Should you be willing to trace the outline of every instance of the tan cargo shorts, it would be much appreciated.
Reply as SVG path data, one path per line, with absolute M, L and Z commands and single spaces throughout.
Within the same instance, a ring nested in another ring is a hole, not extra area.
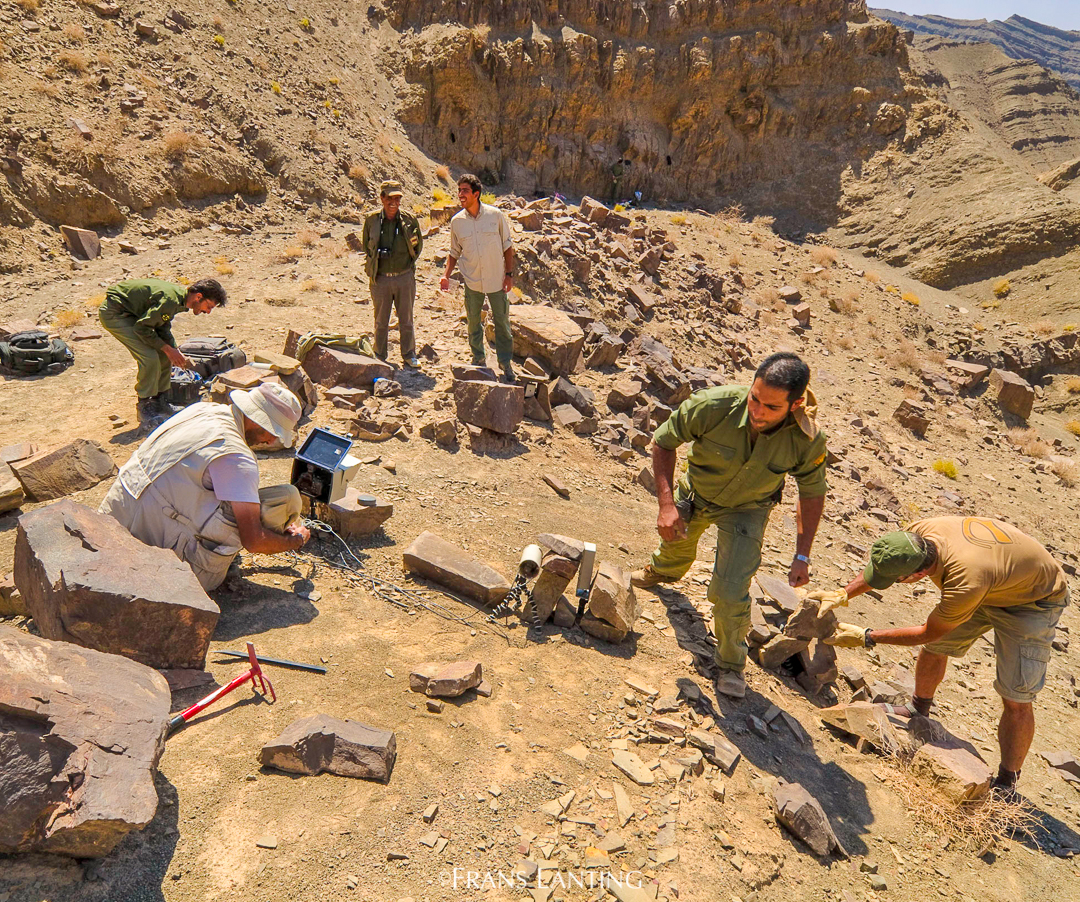
M 928 652 L 955 657 L 963 657 L 977 639 L 993 628 L 996 665 L 995 691 L 1005 699 L 1020 703 L 1031 703 L 1044 685 L 1057 623 L 1070 600 L 1068 590 L 1064 598 L 1008 607 L 980 606 L 972 617 L 938 640 L 923 646 Z

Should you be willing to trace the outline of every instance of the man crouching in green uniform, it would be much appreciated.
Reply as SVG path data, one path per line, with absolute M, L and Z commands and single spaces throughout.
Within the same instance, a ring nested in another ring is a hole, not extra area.
M 171 380 L 171 366 L 192 369 L 192 362 L 178 350 L 171 332 L 171 321 L 175 315 L 189 310 L 196 315 L 204 314 L 226 303 L 226 292 L 218 281 L 211 279 L 200 280 L 187 287 L 156 279 L 135 279 L 118 283 L 107 289 L 105 301 L 99 309 L 99 318 L 103 326 L 126 347 L 137 363 L 137 414 L 140 425 L 153 427 L 174 412 L 166 399 Z
M 789 584 L 795 588 L 809 582 L 809 554 L 821 518 L 827 486 L 825 477 L 826 437 L 815 425 L 816 401 L 808 388 L 810 370 L 796 354 L 777 352 L 761 363 L 750 386 L 722 386 L 699 391 L 678 407 L 654 435 L 651 451 L 659 508 L 657 527 L 662 541 L 647 567 L 632 574 L 632 584 L 643 589 L 680 580 L 695 562 L 699 540 L 710 524 L 717 526 L 716 555 L 707 597 L 713 603 L 718 692 L 738 699 L 745 695 L 746 638 L 751 624 L 750 582 L 760 565 L 763 537 L 771 510 L 780 499 L 786 473 L 795 476 L 799 490 L 796 551 L 789 573 Z M 672 490 L 678 446 L 690 442 L 687 473 Z

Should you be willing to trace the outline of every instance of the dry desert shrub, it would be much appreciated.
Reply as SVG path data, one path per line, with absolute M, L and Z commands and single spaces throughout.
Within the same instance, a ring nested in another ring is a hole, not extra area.
M 301 283 L 300 287 L 302 291 L 306 292 L 323 290 L 322 284 L 316 279 L 307 279 Z
M 65 69 L 70 72 L 78 74 L 84 73 L 88 66 L 88 61 L 84 53 L 80 51 L 67 49 L 69 50 L 62 50 L 57 56 L 58 63 Z
M 946 353 L 944 351 L 936 350 L 931 350 L 927 352 L 927 359 L 936 365 L 943 366 L 948 358 Z
M 304 251 L 303 247 L 293 245 L 285 247 L 274 256 L 273 262 L 280 264 L 288 264 L 297 262 L 304 255 Z
M 687 220 L 686 216 L 683 214 L 672 214 L 670 217 L 670 221 L 675 225 L 680 226 L 685 224 Z
M 57 312 L 53 318 L 53 325 L 57 328 L 70 328 L 82 322 L 85 316 L 84 311 L 76 309 L 66 309 Z
M 444 182 L 449 182 L 450 176 L 450 170 L 448 166 L 444 165 L 441 165 L 435 168 L 435 174 L 437 178 Z
M 230 275 L 235 273 L 235 267 L 223 257 L 215 259 L 215 271 L 220 275 Z
M 367 166 L 361 163 L 354 163 L 349 167 L 348 174 L 349 178 L 366 183 L 370 180 L 370 171 Z
M 769 287 L 760 290 L 755 298 L 755 302 L 763 309 L 770 309 L 775 310 L 782 309 L 784 305 L 779 293 L 776 289 Z
M 99 293 L 88 297 L 84 303 L 87 308 L 98 308 L 105 302 L 106 298 L 105 293 Z
M 1005 297 L 1011 292 L 1011 285 L 1008 279 L 1001 279 L 994 284 L 992 289 L 995 296 L 1000 299 Z
M 728 265 L 733 268 L 737 268 L 741 265 L 742 259 L 740 255 L 737 251 L 732 251 L 728 258 Z
M 1032 328 L 1033 332 L 1037 335 L 1045 337 L 1057 333 L 1057 326 L 1051 321 L 1046 319 L 1042 319 L 1035 323 Z
M 957 479 L 959 473 L 958 468 L 955 462 L 951 460 L 941 459 L 937 459 L 932 465 L 933 470 L 949 479 L 953 480 Z
M 1051 462 L 1050 469 L 1064 485 L 1071 488 L 1076 486 L 1080 481 L 1080 466 L 1074 461 L 1062 458 L 1058 458 Z
M 302 229 L 297 233 L 296 238 L 300 245 L 306 248 L 310 248 L 318 244 L 319 240 L 319 234 L 311 229 Z
M 735 203 L 726 207 L 715 215 L 718 221 L 730 224 L 735 224 L 744 220 L 745 211 L 741 204 Z
M 446 206 L 451 204 L 452 200 L 448 191 L 440 186 L 437 186 L 433 189 L 432 194 L 433 200 L 436 206 Z
M 919 306 L 921 302 L 917 294 L 913 292 L 904 292 L 901 296 L 902 300 L 914 306 Z
M 179 130 L 172 130 L 167 132 L 162 136 L 161 143 L 165 156 L 170 159 L 176 161 L 184 159 L 188 154 L 195 152 L 205 146 L 206 142 L 202 136 Z
M 76 44 L 82 44 L 86 39 L 86 32 L 82 27 L 74 23 L 67 23 L 62 30 L 62 35 L 69 41 Z
M 1071 394 L 1076 394 L 1080 393 L 1080 376 L 1071 376 L 1066 380 L 1065 385 L 1066 391 Z
M 37 11 L 40 5 L 40 0 L 16 0 L 16 4 L 26 13 L 33 13 Z
M 298 299 L 291 297 L 269 297 L 264 299 L 264 303 L 270 306 L 281 307 L 290 307 L 297 306 L 299 303 Z
M 1008 433 L 1010 439 L 1024 455 L 1038 459 L 1045 459 L 1051 454 L 1051 447 L 1041 439 L 1036 431 L 1030 428 L 1012 428 Z
M 838 256 L 836 251 L 829 247 L 814 247 L 810 252 L 811 261 L 820 266 L 832 266 L 837 262 Z
M 1080 420 L 1074 419 L 1066 423 L 1065 427 L 1067 431 L 1076 436 L 1080 437 Z
M 893 361 L 897 367 L 914 372 L 919 370 L 921 366 L 921 360 L 918 350 L 913 342 L 905 338 L 901 338 L 894 356 Z
M 851 288 L 846 290 L 838 297 L 833 299 L 830 303 L 830 305 L 834 311 L 846 316 L 852 316 L 858 311 L 859 293 L 857 289 Z
M 877 273 L 873 271 L 867 271 L 864 275 L 864 279 L 871 284 L 878 284 L 881 280 L 881 276 Z
M 844 350 L 850 351 L 854 348 L 855 344 L 853 337 L 847 333 L 843 333 L 836 341 L 837 346 Z

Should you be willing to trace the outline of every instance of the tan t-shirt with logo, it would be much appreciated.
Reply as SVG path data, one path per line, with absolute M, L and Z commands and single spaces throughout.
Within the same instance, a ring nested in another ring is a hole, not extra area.
M 1031 603 L 1045 599 L 1056 600 L 1064 598 L 1067 588 L 1066 578 L 1060 566 L 1042 545 L 1013 526 L 998 520 L 973 517 L 940 517 L 917 521 L 907 527 L 909 531 L 934 541 L 939 551 L 939 562 L 929 577 L 943 593 L 934 613 L 947 623 L 958 625 L 969 619 L 981 604 L 1005 607 Z

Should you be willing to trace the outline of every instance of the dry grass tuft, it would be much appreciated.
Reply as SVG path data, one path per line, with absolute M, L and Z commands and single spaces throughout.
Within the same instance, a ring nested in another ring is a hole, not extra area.
M 370 180 L 371 175 L 368 167 L 360 163 L 354 163 L 349 167 L 348 174 L 348 178 L 366 183 Z
M 953 480 L 957 479 L 959 472 L 958 468 L 955 462 L 951 460 L 941 459 L 937 459 L 932 465 L 933 470 L 949 479 Z
M 1045 337 L 1055 334 L 1058 330 L 1057 326 L 1051 321 L 1046 319 L 1042 319 L 1035 323 L 1032 328 L 1033 332 L 1037 335 Z
M 26 13 L 33 13 L 37 11 L 40 5 L 40 0 L 16 0 L 16 4 Z
M 761 288 L 754 299 L 757 305 L 763 309 L 779 310 L 785 306 L 777 290 L 771 287 Z
M 733 251 L 728 258 L 728 265 L 733 268 L 737 268 L 741 265 L 742 259 L 740 255 L 737 251 Z
M 86 38 L 86 32 L 82 27 L 74 23 L 68 23 L 62 28 L 61 32 L 66 40 L 76 44 L 81 44 L 85 42 Z
M 215 271 L 220 275 L 230 275 L 235 273 L 235 267 L 230 263 L 224 260 L 219 262 L 215 262 Z
M 1008 435 L 1010 439 L 1024 455 L 1038 459 L 1045 459 L 1051 455 L 1051 446 L 1042 440 L 1034 429 L 1028 428 L 1014 428 L 1009 430 Z
M 860 292 L 856 289 L 852 288 L 845 290 L 838 298 L 833 298 L 830 302 L 830 307 L 836 312 L 846 316 L 853 316 L 859 309 Z
M 63 329 L 73 327 L 84 321 L 85 315 L 84 310 L 74 309 L 66 309 L 57 312 L 53 317 L 53 325 L 57 328 Z
M 1071 376 L 1066 380 L 1065 385 L 1066 391 L 1071 394 L 1076 394 L 1080 393 L 1080 376 Z
M 285 247 L 274 256 L 273 262 L 280 264 L 296 263 L 304 254 L 304 248 L 299 246 L 291 245 Z
M 59 52 L 57 56 L 58 63 L 65 69 L 70 72 L 78 74 L 84 73 L 88 66 L 88 60 L 82 51 L 66 49 Z
M 675 225 L 680 226 L 685 224 L 687 220 L 686 216 L 683 214 L 672 214 L 670 217 L 670 221 Z
M 871 271 L 867 271 L 864 275 L 864 279 L 871 284 L 877 284 L 881 282 L 881 277 L 878 273 Z
M 432 196 L 435 206 L 449 206 L 452 202 L 452 198 L 448 191 L 437 185 L 432 192 Z
M 445 165 L 441 165 L 435 168 L 435 174 L 437 178 L 444 182 L 449 182 L 451 173 L 449 167 Z
M 174 160 L 181 160 L 190 154 L 206 146 L 206 141 L 202 136 L 182 131 L 173 130 L 165 133 L 162 137 L 162 148 L 167 158 Z
M 918 371 L 921 367 L 921 359 L 918 350 L 913 342 L 905 338 L 901 338 L 897 347 L 897 350 L 893 358 L 893 362 L 897 367 L 914 372 Z
M 322 284 L 316 279 L 307 279 L 301 283 L 300 287 L 302 291 L 306 292 L 323 290 Z
M 1058 458 L 1050 463 L 1050 469 L 1064 485 L 1071 488 L 1076 486 L 1080 481 L 1080 464 L 1074 461 L 1063 458 Z
M 85 307 L 97 309 L 106 301 L 106 295 L 102 292 L 88 297 L 84 303 Z
M 1008 801 L 998 796 L 989 795 L 980 800 L 963 804 L 958 804 L 942 795 L 935 787 L 926 785 L 925 781 L 914 775 L 904 763 L 895 758 L 890 761 L 895 766 L 894 779 L 889 782 L 902 800 L 913 818 L 935 834 L 944 837 L 950 845 L 980 855 L 1018 835 L 1033 835 L 1038 822 L 1033 810 L 1023 802 Z
M 291 307 L 296 306 L 300 303 L 298 299 L 291 297 L 269 297 L 264 299 L 264 303 L 270 306 L 279 307 Z
M 1008 279 L 1001 279 L 993 285 L 992 289 L 995 296 L 1000 299 L 1005 297 L 1011 292 L 1011 285 Z
M 849 351 L 854 349 L 855 343 L 853 338 L 850 334 L 845 333 L 836 340 L 836 343 L 841 349 Z
M 1065 429 L 1073 435 L 1080 437 L 1080 420 L 1074 419 L 1065 424 Z
M 745 217 L 745 211 L 741 204 L 733 203 L 716 214 L 716 218 L 722 222 L 735 223 L 743 221 Z
M 920 306 L 921 301 L 917 294 L 913 292 L 904 292 L 901 296 L 902 300 L 914 306 Z
M 297 233 L 296 238 L 300 245 L 306 248 L 310 248 L 316 246 L 319 241 L 319 234 L 311 229 L 302 229 Z
M 822 266 L 832 266 L 837 262 L 838 256 L 837 252 L 833 249 L 828 247 L 814 247 L 810 252 L 811 260 L 816 264 Z

